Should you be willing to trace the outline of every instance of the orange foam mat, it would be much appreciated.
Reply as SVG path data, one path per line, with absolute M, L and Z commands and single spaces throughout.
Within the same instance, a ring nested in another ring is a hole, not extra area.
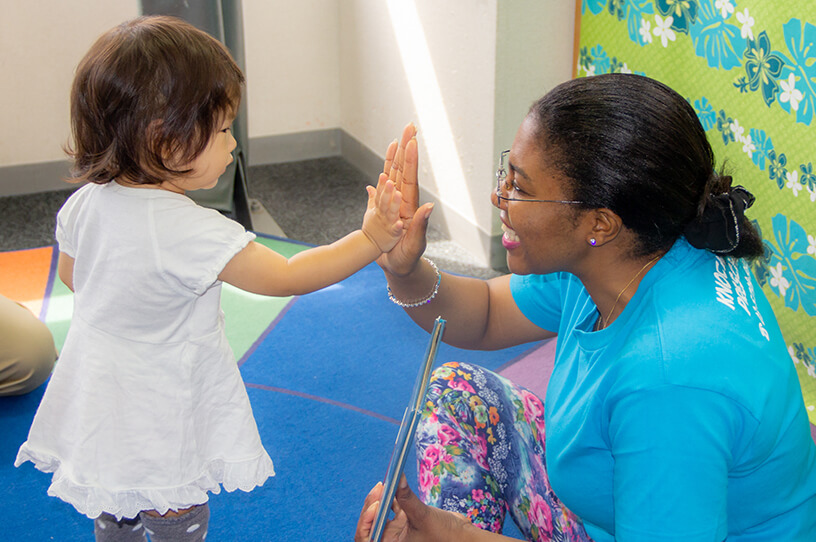
M 41 315 L 42 305 L 48 286 L 55 247 L 44 247 L 42 248 L 5 252 L 0 252 L 0 294 L 8 298 L 21 303 L 31 310 L 36 315 Z

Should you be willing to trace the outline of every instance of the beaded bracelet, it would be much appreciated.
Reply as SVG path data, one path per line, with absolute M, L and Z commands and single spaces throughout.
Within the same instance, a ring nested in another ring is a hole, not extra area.
M 391 290 L 390 285 L 387 285 L 387 292 L 390 300 L 397 305 L 403 308 L 414 308 L 430 302 L 434 299 L 438 292 L 442 276 L 436 264 L 428 258 L 424 257 L 422 258 L 430 264 L 437 276 L 437 278 L 433 288 L 430 294 L 424 298 L 413 302 L 405 302 L 397 299 Z

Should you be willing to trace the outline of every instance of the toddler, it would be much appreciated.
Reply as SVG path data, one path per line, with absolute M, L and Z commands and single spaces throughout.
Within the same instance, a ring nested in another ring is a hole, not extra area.
M 402 196 L 385 174 L 369 192 L 362 228 L 329 245 L 306 250 L 288 259 L 253 241 L 254 235 L 216 211 L 197 206 L 184 191 L 213 187 L 230 162 L 236 142 L 229 130 L 241 97 L 244 77 L 225 47 L 211 36 L 176 18 L 152 15 L 127 22 L 101 36 L 78 66 L 71 94 L 72 142 L 68 151 L 74 160 L 74 178 L 88 182 L 71 196 L 57 215 L 58 275 L 75 292 L 73 317 L 61 355 L 15 465 L 31 460 L 39 470 L 54 473 L 48 493 L 65 501 L 95 521 L 96 540 L 203 541 L 209 520 L 208 492 L 251 490 L 274 474 L 273 464 L 262 445 L 243 383 L 225 334 L 220 302 L 221 282 L 258 294 L 284 296 L 308 293 L 347 278 L 395 246 L 404 226 L 398 214 Z

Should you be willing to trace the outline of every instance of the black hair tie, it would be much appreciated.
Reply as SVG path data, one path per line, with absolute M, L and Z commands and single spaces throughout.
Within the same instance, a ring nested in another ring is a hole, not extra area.
M 735 186 L 725 193 L 709 197 L 701 216 L 693 221 L 685 228 L 684 235 L 691 245 L 697 248 L 709 250 L 716 253 L 731 253 L 740 243 L 740 224 L 744 217 L 744 212 L 755 202 L 755 197 L 742 186 Z

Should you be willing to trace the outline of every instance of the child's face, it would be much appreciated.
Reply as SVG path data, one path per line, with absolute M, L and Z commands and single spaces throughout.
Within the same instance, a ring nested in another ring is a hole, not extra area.
M 189 164 L 182 166 L 192 170 L 189 175 L 164 182 L 161 187 L 176 192 L 183 193 L 183 191 L 213 188 L 221 175 L 225 172 L 226 168 L 233 160 L 232 151 L 236 148 L 237 142 L 233 136 L 230 128 L 233 118 L 227 118 L 222 122 L 221 129 L 212 136 L 207 146 L 201 154 Z

